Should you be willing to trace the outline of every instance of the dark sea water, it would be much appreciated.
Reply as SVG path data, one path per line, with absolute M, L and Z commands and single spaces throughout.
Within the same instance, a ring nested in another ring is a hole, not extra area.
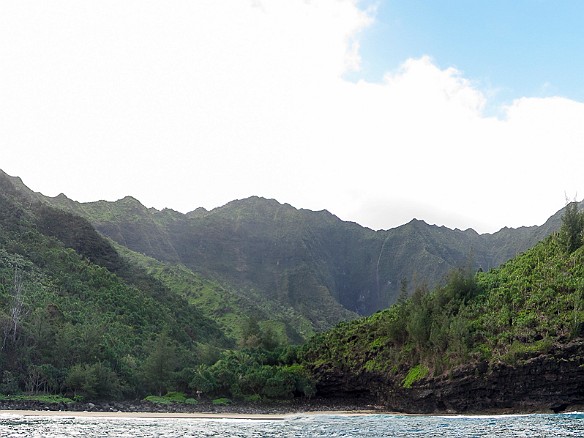
M 512 415 L 502 416 L 423 416 L 377 415 L 354 416 L 338 415 L 305 415 L 291 416 L 283 420 L 183 419 L 121 418 L 28 417 L 16 415 L 0 415 L 0 437 L 216 437 L 443 437 L 561 437 L 584 437 L 584 412 L 563 414 Z

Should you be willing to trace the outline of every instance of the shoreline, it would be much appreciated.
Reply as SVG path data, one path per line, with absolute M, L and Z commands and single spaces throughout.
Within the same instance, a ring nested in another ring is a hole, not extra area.
M 229 405 L 215 405 L 208 400 L 203 400 L 196 405 L 176 404 L 156 404 L 142 400 L 80 402 L 68 403 L 46 403 L 38 401 L 0 400 L 0 416 L 41 416 L 115 418 L 161 418 L 259 420 L 284 420 L 302 416 L 329 415 L 355 416 L 376 415 L 397 415 L 416 416 L 420 415 L 441 416 L 478 415 L 483 416 L 504 415 L 541 414 L 584 412 L 584 404 L 572 404 L 565 406 L 560 410 L 553 410 L 546 406 L 524 404 L 519 406 L 495 407 L 479 409 L 466 409 L 462 411 L 450 410 L 436 410 L 429 412 L 412 412 L 398 411 L 376 403 L 370 399 L 330 399 L 316 398 L 309 400 L 294 400 L 265 403 L 249 403 L 235 402 Z
M 267 420 L 282 420 L 300 416 L 315 415 L 343 415 L 352 416 L 389 413 L 380 406 L 374 405 L 368 400 L 344 400 L 340 399 L 332 400 L 313 399 L 305 400 L 275 401 L 267 403 L 250 403 L 234 402 L 228 405 L 216 405 L 208 400 L 202 400 L 195 405 L 174 403 L 168 404 L 159 404 L 141 400 L 109 401 L 80 402 L 66 403 L 48 403 L 37 401 L 13 400 L 0 400 L 0 416 L 42 416 L 122 418 L 169 418 Z
M 482 417 L 505 416 L 523 416 L 537 414 L 542 414 L 542 412 L 517 413 L 499 412 L 463 414 L 459 413 L 446 413 L 416 414 L 397 412 L 372 410 L 312 411 L 281 413 L 270 413 L 266 414 L 258 413 L 216 412 L 128 412 L 121 411 L 113 412 L 97 411 L 37 410 L 15 409 L 10 410 L 0 409 L 0 422 L 3 418 L 18 417 L 49 417 L 72 418 L 108 418 L 131 419 L 166 419 L 223 420 L 262 421 L 282 421 L 301 417 L 323 415 L 335 415 L 349 417 L 356 417 L 374 415 L 419 416 L 442 417 Z M 563 414 L 582 413 L 584 410 L 565 411 Z
M 253 420 L 259 421 L 264 420 L 283 420 L 295 414 L 251 414 L 229 413 L 215 413 L 197 412 L 187 413 L 165 412 L 124 412 L 120 411 L 114 412 L 86 411 L 51 411 L 47 410 L 43 411 L 31 410 L 0 410 L 0 417 L 5 416 L 42 417 L 63 417 L 86 418 L 136 418 L 169 419 L 230 419 Z
M 381 414 L 381 412 L 371 410 L 351 411 L 319 411 L 293 412 L 282 414 L 239 413 L 235 412 L 191 412 L 187 413 L 169 412 L 125 412 L 121 411 L 113 412 L 87 411 L 62 411 L 40 410 L 0 410 L 0 418 L 13 416 L 34 417 L 63 417 L 86 418 L 128 418 L 132 419 L 136 418 L 157 419 L 223 419 L 242 420 L 265 421 L 279 421 L 302 416 L 325 415 L 362 416 L 368 415 Z M 382 412 L 385 414 L 393 414 L 397 415 L 397 413 Z

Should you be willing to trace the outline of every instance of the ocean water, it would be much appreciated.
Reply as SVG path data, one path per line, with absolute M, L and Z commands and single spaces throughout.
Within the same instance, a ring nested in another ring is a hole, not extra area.
M 48 417 L 38 416 L 6 415 L 0 416 L 0 437 L 126 437 L 130 438 L 149 437 L 309 437 L 496 437 L 584 437 L 584 413 L 568 413 L 564 414 L 507 415 L 499 416 L 424 416 L 378 415 L 351 416 L 347 415 L 293 415 L 282 420 L 202 419 L 116 418 Z

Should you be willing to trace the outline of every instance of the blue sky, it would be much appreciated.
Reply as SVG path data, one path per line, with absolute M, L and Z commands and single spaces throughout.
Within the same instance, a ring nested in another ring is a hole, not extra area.
M 62 192 L 77 201 L 116 200 L 130 194 L 149 207 L 191 211 L 198 207 L 215 208 L 233 200 L 257 195 L 313 210 L 326 209 L 340 217 L 376 229 L 393 228 L 416 218 L 447 227 L 493 232 L 501 228 L 541 224 L 569 199 L 584 195 L 584 17 L 584 1 L 298 0 L 53 0 L 48 7 L 44 0 L 4 0 L 0 2 L 0 169 L 21 178 L 33 189 L 53 197 Z
M 402 1 L 387 0 L 373 3 L 376 7 L 375 20 L 371 26 L 363 31 L 361 41 L 362 71 L 351 75 L 352 79 L 363 78 L 372 81 L 379 81 L 386 72 L 396 69 L 405 59 L 429 55 L 441 67 L 455 67 L 489 95 L 491 108 L 523 96 L 542 97 L 557 95 L 584 101 L 584 1 L 505 0 L 471 1 L 455 0 L 412 0 Z

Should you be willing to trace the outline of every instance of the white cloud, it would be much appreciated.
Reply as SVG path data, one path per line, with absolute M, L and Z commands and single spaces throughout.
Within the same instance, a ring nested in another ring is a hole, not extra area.
M 359 32 L 371 23 L 373 10 L 362 11 L 355 1 L 152 1 L 68 1 L 52 3 L 11 1 L 0 3 L 0 139 L 3 170 L 20 176 L 35 189 L 51 195 L 63 192 L 76 200 L 116 199 L 130 193 L 149 205 L 187 211 L 198 206 L 215 207 L 230 200 L 255 194 L 270 197 L 304 208 L 327 209 L 343 218 L 376 228 L 388 228 L 409 221 L 412 216 L 449 226 L 492 231 L 504 225 L 517 226 L 541 222 L 563 203 L 565 191 L 570 195 L 584 185 L 581 173 L 584 105 L 564 98 L 519 99 L 506 109 L 503 120 L 482 115 L 488 97 L 454 68 L 441 69 L 428 57 L 406 60 L 399 70 L 387 74 L 383 83 L 348 82 L 342 74 L 359 68 Z

